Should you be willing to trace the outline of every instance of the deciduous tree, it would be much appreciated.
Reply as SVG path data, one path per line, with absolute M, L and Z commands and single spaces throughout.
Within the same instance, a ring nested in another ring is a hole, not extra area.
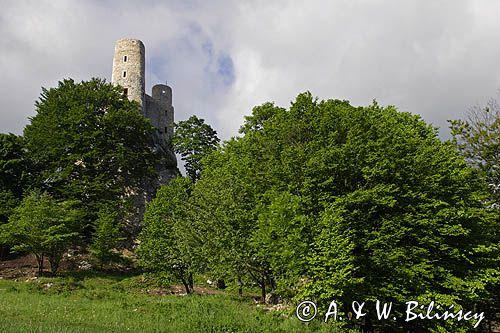
M 175 131 L 172 141 L 175 152 L 181 155 L 181 159 L 185 162 L 184 168 L 185 167 L 188 177 L 194 182 L 199 179 L 200 173 L 202 168 L 201 159 L 212 151 L 216 149 L 220 140 L 219 139 L 216 132 L 210 125 L 206 124 L 204 120 L 193 115 L 188 120 L 179 122 L 175 124 Z
M 140 244 L 137 252 L 139 257 L 141 266 L 150 271 L 158 273 L 166 273 L 181 281 L 183 284 L 187 293 L 193 292 L 193 271 L 191 254 L 187 249 L 184 236 L 186 223 L 185 222 L 188 218 L 189 206 L 188 202 L 192 184 L 188 178 L 178 177 L 168 184 L 163 186 L 158 190 L 156 198 L 148 205 L 144 219 L 144 226 L 139 238 Z
M 11 245 L 13 251 L 28 252 L 35 256 L 38 264 L 38 270 L 39 274 L 43 274 L 44 262 L 45 257 L 49 260 L 52 273 L 56 273 L 61 259 L 64 252 L 77 238 L 79 234 L 78 229 L 78 223 L 81 218 L 82 211 L 74 208 L 74 202 L 59 202 L 46 193 L 33 192 L 24 198 L 21 204 L 15 208 L 14 212 L 11 216 L 8 223 L 1 226 L 0 234 L 4 241 Z
M 471 309 L 479 300 L 493 297 L 482 276 L 497 270 L 495 257 L 498 252 L 494 220 L 481 207 L 482 188 L 474 179 L 474 172 L 451 144 L 439 140 L 436 130 L 417 116 L 375 103 L 367 107 L 353 107 L 346 101 L 334 100 L 318 101 L 309 93 L 299 94 L 288 111 L 268 103 L 254 109 L 241 128 L 242 136 L 228 141 L 216 152 L 203 160 L 203 172 L 194 187 L 191 204 L 195 207 L 192 232 L 200 236 L 198 246 L 207 252 L 207 263 L 212 270 L 225 271 L 234 282 L 255 280 L 262 289 L 271 288 L 286 296 L 328 302 L 333 298 L 345 305 L 355 300 L 373 301 L 379 299 L 401 303 L 411 298 L 425 302 L 435 299 L 444 304 L 458 303 Z M 442 324 L 419 321 L 418 325 L 432 329 Z M 394 322 L 410 329 L 415 329 L 405 322 Z
M 36 176 L 36 186 L 57 198 L 80 200 L 92 221 L 101 206 L 105 203 L 120 201 L 134 193 L 138 193 L 143 180 L 154 173 L 153 167 L 155 160 L 151 144 L 153 128 L 149 121 L 140 114 L 138 104 L 127 99 L 123 94 L 121 88 L 112 85 L 100 79 L 94 79 L 77 83 L 70 79 L 60 81 L 56 88 L 43 89 L 40 99 L 36 103 L 36 113 L 24 130 L 25 147 Z
M 119 212 L 113 206 L 104 206 L 99 210 L 97 218 L 94 224 L 95 230 L 93 236 L 91 245 L 89 247 L 89 252 L 101 267 L 101 268 L 105 265 L 115 261 L 119 261 L 120 255 L 112 251 L 120 246 L 119 245 L 124 239 L 121 234 L 119 223 Z
M 450 125 L 452 132 L 454 142 L 470 164 L 480 172 L 480 175 L 485 184 L 489 189 L 491 196 L 489 205 L 500 209 L 500 107 L 496 100 L 490 100 L 485 107 L 477 106 L 470 109 L 463 120 L 451 120 Z

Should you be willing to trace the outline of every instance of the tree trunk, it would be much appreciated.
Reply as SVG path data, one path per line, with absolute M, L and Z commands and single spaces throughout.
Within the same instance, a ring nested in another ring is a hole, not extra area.
M 41 276 L 43 273 L 44 255 L 42 254 L 35 254 L 36 262 L 37 260 L 38 270 L 38 276 Z
M 261 299 L 263 303 L 266 303 L 266 279 L 265 275 L 262 275 L 261 283 Z
M 243 295 L 243 283 L 240 277 L 238 277 L 238 287 L 239 285 L 238 291 L 239 297 L 242 297 Z
M 187 294 L 191 294 L 192 291 L 191 290 L 188 282 L 185 278 L 181 278 L 183 284 L 185 288 Z
M 226 287 L 225 281 L 222 279 L 218 279 L 217 282 L 217 288 L 220 289 L 225 289 Z
M 8 254 L 7 247 L 5 246 L 0 245 L 0 261 L 4 260 L 4 257 L 5 259 L 7 252 Z
M 53 259 L 49 259 L 50 264 L 51 268 L 51 273 L 54 274 L 57 272 L 59 265 L 59 260 L 55 259 L 51 258 Z
M 192 272 L 189 272 L 188 279 L 188 283 L 191 290 L 194 290 L 194 285 L 193 276 Z

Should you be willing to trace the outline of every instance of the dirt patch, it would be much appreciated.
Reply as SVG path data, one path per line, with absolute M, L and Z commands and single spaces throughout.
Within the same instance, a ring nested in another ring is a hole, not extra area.
M 0 261 L 0 278 L 10 279 L 25 278 L 31 278 L 35 276 L 37 271 L 37 264 L 35 258 L 31 255 L 27 255 L 8 260 Z
M 36 258 L 32 255 L 24 255 L 4 260 L 0 260 L 0 278 L 8 279 L 31 278 L 38 275 L 38 268 Z M 72 250 L 72 253 L 65 253 L 59 267 L 58 273 L 65 272 L 76 272 L 88 269 L 90 267 L 88 255 L 82 254 Z M 44 274 L 50 275 L 50 266 L 48 260 L 45 260 L 44 267 Z
M 33 255 L 26 255 L 12 259 L 0 261 L 0 279 L 16 279 L 31 280 L 36 279 L 38 270 L 36 260 Z M 77 254 L 65 254 L 60 266 L 59 273 L 72 272 L 77 272 L 86 269 L 80 264 L 88 262 L 89 259 L 87 255 Z M 161 288 L 142 289 L 142 292 L 152 295 L 185 295 L 186 291 L 182 285 L 173 285 L 169 287 Z M 208 287 L 202 286 L 195 286 L 194 290 L 194 294 L 203 295 L 223 294 L 223 291 Z M 47 275 L 51 275 L 48 266 L 43 270 Z
M 186 289 L 181 285 L 173 285 L 167 288 L 155 288 L 143 290 L 146 294 L 155 295 L 161 296 L 166 295 L 186 295 Z M 205 287 L 199 287 L 195 286 L 193 293 L 199 295 L 210 295 L 223 294 L 223 291 L 209 288 Z

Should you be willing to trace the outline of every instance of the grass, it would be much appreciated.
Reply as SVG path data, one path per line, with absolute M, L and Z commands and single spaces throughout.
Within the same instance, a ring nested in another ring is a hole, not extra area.
M 18 282 L 0 279 L 0 332 L 190 332 L 315 332 L 341 332 L 331 324 L 326 325 L 316 320 L 308 324 L 302 323 L 292 316 L 285 316 L 281 313 L 266 311 L 257 307 L 247 300 L 242 300 L 230 295 L 199 295 L 179 296 L 175 295 L 159 296 L 146 294 L 140 291 L 148 287 L 146 282 L 138 277 L 98 276 L 71 276 L 52 278 L 43 278 L 28 282 Z

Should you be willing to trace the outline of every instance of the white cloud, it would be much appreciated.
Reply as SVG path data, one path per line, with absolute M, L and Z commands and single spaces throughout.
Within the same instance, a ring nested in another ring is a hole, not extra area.
M 446 128 L 446 119 L 459 118 L 468 107 L 496 96 L 500 83 L 500 44 L 495 41 L 500 25 L 497 16 L 500 4 L 494 1 L 441 1 L 437 2 L 409 1 L 310 1 L 301 3 L 293 1 L 251 1 L 247 2 L 215 1 L 148 1 L 139 3 L 134 1 L 12 1 L 3 4 L 0 14 L 0 70 L 2 74 L 0 105 L 0 131 L 21 133 L 28 116 L 34 115 L 33 104 L 40 92 L 40 86 L 53 86 L 62 78 L 88 79 L 93 76 L 110 78 L 114 41 L 123 37 L 140 38 L 146 44 L 147 86 L 167 80 L 173 88 L 176 119 L 185 119 L 194 113 L 206 119 L 226 138 L 235 134 L 245 115 L 249 114 L 253 106 L 271 100 L 285 107 L 300 92 L 308 90 L 319 97 L 347 99 L 356 105 L 367 105 L 375 98 L 383 105 L 394 104 L 402 110 L 419 113 L 427 120 Z M 217 74 L 218 57 L 230 55 L 234 68 L 234 80 L 228 88 Z

